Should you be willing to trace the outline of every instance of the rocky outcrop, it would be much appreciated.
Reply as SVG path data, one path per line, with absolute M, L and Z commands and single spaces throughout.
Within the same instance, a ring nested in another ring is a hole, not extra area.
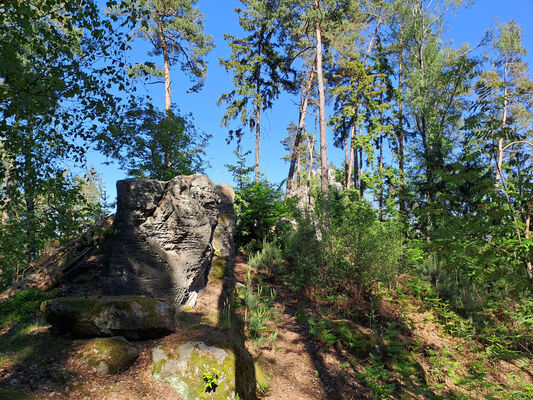
M 105 375 L 115 375 L 129 368 L 138 357 L 138 351 L 137 347 L 130 343 L 122 337 L 112 337 L 110 338 L 101 338 L 90 340 L 81 347 L 79 354 L 80 361 L 99 373 Z
M 143 179 L 128 179 L 117 182 L 117 212 L 113 227 L 117 234 L 107 243 L 103 285 L 104 293 L 109 295 L 140 294 L 164 299 L 174 306 L 194 305 L 198 294 L 205 286 L 213 252 L 212 240 L 220 215 L 229 215 L 231 211 L 219 212 L 219 204 L 227 204 L 229 210 L 230 189 L 224 188 L 218 189 L 205 175 L 192 175 L 190 176 L 179 176 L 170 181 L 166 182 Z M 220 236 L 226 238 L 225 233 Z
M 125 297 L 79 298 L 75 297 L 67 298 L 62 298 L 46 301 L 41 304 L 41 310 L 47 322 L 61 331 L 68 332 L 81 337 L 122 336 L 132 339 L 149 339 L 161 337 L 174 332 L 175 328 L 174 309 L 162 300 L 154 299 L 141 296 L 123 296 Z
M 234 207 L 235 194 L 233 188 L 228 185 L 220 185 L 215 188 L 220 202 L 219 207 L 218 223 L 214 233 L 212 244 L 214 249 L 214 254 L 221 257 L 233 258 L 235 254 L 234 239 L 235 233 L 236 215 Z

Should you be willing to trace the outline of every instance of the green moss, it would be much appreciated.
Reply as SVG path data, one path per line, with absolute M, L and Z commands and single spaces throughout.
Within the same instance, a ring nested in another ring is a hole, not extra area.
M 10 391 L 1 391 L 0 389 L 0 400 L 33 400 L 36 398 L 33 396 L 22 392 Z
M 56 297 L 59 291 L 57 289 L 46 292 L 41 291 L 37 289 L 27 289 L 14 294 L 12 297 L 0 303 L 0 329 L 2 329 L 20 322 L 37 313 L 39 306 L 42 302 L 50 299 Z
M 82 312 L 87 314 L 96 316 L 111 308 L 128 313 L 132 313 L 135 311 L 134 304 L 138 305 L 148 326 L 158 324 L 159 316 L 156 305 L 158 300 L 141 296 L 130 296 L 126 297 L 122 297 L 112 300 L 93 298 L 78 298 L 74 297 L 57 299 L 52 301 L 57 301 L 67 306 L 74 312 Z M 46 314 L 47 304 L 50 301 L 45 301 L 41 306 L 41 311 Z
M 224 276 L 228 262 L 227 257 L 218 257 L 218 256 L 213 258 L 209 274 L 208 279 L 213 280 L 215 280 L 222 279 Z
M 116 337 L 118 338 L 103 338 L 92 340 L 83 347 L 82 352 L 82 359 L 86 362 L 89 367 L 100 370 L 102 363 L 107 367 L 107 373 L 112 374 L 117 374 L 130 366 L 137 357 L 137 353 L 131 351 L 131 345 L 125 339 Z
M 226 354 L 222 362 L 219 362 L 216 355 L 207 350 L 198 342 L 189 342 L 178 346 L 174 346 L 170 348 L 160 348 L 163 352 L 166 358 L 160 360 L 152 364 L 152 372 L 155 378 L 170 385 L 187 400 L 200 399 L 220 399 L 235 398 L 235 375 L 236 357 L 232 350 L 223 350 Z M 220 371 L 217 380 L 219 385 L 214 392 L 206 393 L 206 384 L 202 375 L 213 371 L 213 369 Z M 167 363 L 172 357 L 176 357 L 176 361 L 186 361 L 186 367 L 179 370 L 173 370 L 173 368 L 177 368 L 175 363 Z M 180 356 L 188 358 L 179 360 Z
M 152 363 L 152 374 L 158 374 L 160 373 L 162 368 L 167 362 L 167 360 L 163 359 Z

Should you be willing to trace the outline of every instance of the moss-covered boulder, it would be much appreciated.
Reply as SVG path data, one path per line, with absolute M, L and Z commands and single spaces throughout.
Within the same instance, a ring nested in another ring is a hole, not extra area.
M 192 340 L 184 342 L 177 340 L 173 342 L 162 344 L 152 349 L 152 373 L 155 379 L 168 384 L 186 400 L 207 399 L 234 399 L 239 398 L 244 400 L 255 399 L 256 384 L 254 363 L 252 358 L 245 348 L 227 337 L 204 338 L 200 340 Z
M 113 337 L 111 338 L 100 338 L 91 340 L 82 346 L 78 356 L 80 360 L 94 370 L 105 375 L 115 375 L 129 368 L 138 357 L 138 349 L 122 337 Z
M 118 297 L 60 298 L 41 303 L 41 310 L 48 323 L 64 332 L 69 332 L 77 336 L 90 337 L 123 336 L 130 339 L 146 339 L 162 337 L 175 331 L 174 309 L 162 300 L 138 296 L 122 296 Z

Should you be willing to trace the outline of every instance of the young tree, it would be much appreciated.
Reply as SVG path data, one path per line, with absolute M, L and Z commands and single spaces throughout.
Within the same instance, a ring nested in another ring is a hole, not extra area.
M 503 195 L 514 222 L 514 234 L 521 246 L 527 245 L 522 238 L 531 239 L 531 212 L 533 208 L 533 178 L 530 159 L 533 152 L 533 134 L 531 129 L 533 118 L 533 83 L 528 76 L 528 67 L 522 58 L 525 52 L 521 42 L 522 30 L 513 20 L 499 26 L 492 44 L 492 49 L 495 53 L 492 62 L 492 69 L 482 73 L 476 85 L 477 98 L 475 105 L 476 113 L 469 119 L 475 135 L 488 143 L 487 150 L 495 161 L 495 188 L 497 193 Z M 526 272 L 531 287 L 533 287 L 533 265 L 531 260 L 524 260 Z M 491 142 L 497 142 L 494 146 Z
M 418 0 L 411 0 L 402 4 L 404 17 L 408 19 L 405 25 L 403 42 L 408 49 L 409 58 L 403 61 L 407 72 L 405 79 L 405 105 L 408 112 L 409 125 L 413 127 L 416 141 L 420 148 L 416 155 L 420 162 L 416 180 L 421 193 L 418 199 L 420 207 L 420 228 L 425 234 L 425 239 L 430 243 L 433 223 L 431 206 L 435 204 L 436 194 L 444 189 L 440 174 L 450 153 L 452 138 L 458 131 L 461 114 L 467 107 L 467 100 L 464 96 L 468 91 L 476 72 L 477 60 L 470 58 L 469 54 L 470 50 L 466 47 L 456 50 L 447 49 L 442 43 L 443 17 L 461 2 L 449 1 L 437 2 Z
M 178 110 L 167 110 L 163 113 L 150 106 L 133 108 L 127 112 L 125 122 L 116 128 L 117 133 L 115 143 L 120 143 L 114 156 L 119 159 L 122 167 L 127 169 L 128 173 L 133 176 L 162 180 L 169 180 L 178 175 L 186 175 L 203 172 L 206 166 L 205 155 L 205 149 L 210 136 L 196 130 L 191 116 L 181 116 Z
M 249 176 L 254 170 L 254 166 L 247 166 L 246 161 L 246 157 L 251 153 L 250 151 L 244 152 L 242 150 L 241 141 L 242 137 L 238 136 L 236 139 L 236 149 L 233 153 L 237 158 L 237 164 L 233 165 L 229 164 L 225 164 L 226 168 L 232 173 L 234 182 L 236 183 L 237 190 L 240 191 L 244 190 L 246 184 L 250 182 Z

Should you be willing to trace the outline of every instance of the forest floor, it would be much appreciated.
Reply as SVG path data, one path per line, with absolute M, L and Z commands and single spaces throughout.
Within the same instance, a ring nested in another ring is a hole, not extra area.
M 231 304 L 233 314 L 242 324 L 248 350 L 267 377 L 267 383 L 258 388 L 258 398 L 263 399 L 332 399 L 533 399 L 533 357 L 522 354 L 501 358 L 487 357 L 486 347 L 473 340 L 455 337 L 446 332 L 438 316 L 407 291 L 383 291 L 380 303 L 366 313 L 366 325 L 335 318 L 326 302 L 322 304 L 307 293 L 295 290 L 250 267 L 243 256 L 237 256 L 233 269 L 222 278 L 211 279 L 194 309 L 177 313 L 178 331 L 193 323 L 220 327 L 223 308 Z M 139 349 L 139 359 L 126 371 L 116 376 L 102 376 L 82 364 L 77 356 L 79 349 L 86 341 L 63 335 L 55 331 L 37 315 L 0 330 L 0 399 L 115 400 L 172 400 L 182 398 L 168 386 L 155 380 L 151 373 L 151 351 L 161 340 L 134 342 Z M 256 308 L 246 307 L 246 296 L 257 299 L 264 307 L 255 338 L 250 335 L 248 324 L 258 319 Z M 346 333 L 342 326 L 350 326 L 350 332 Z M 355 341 L 352 347 L 344 345 L 348 342 Z

